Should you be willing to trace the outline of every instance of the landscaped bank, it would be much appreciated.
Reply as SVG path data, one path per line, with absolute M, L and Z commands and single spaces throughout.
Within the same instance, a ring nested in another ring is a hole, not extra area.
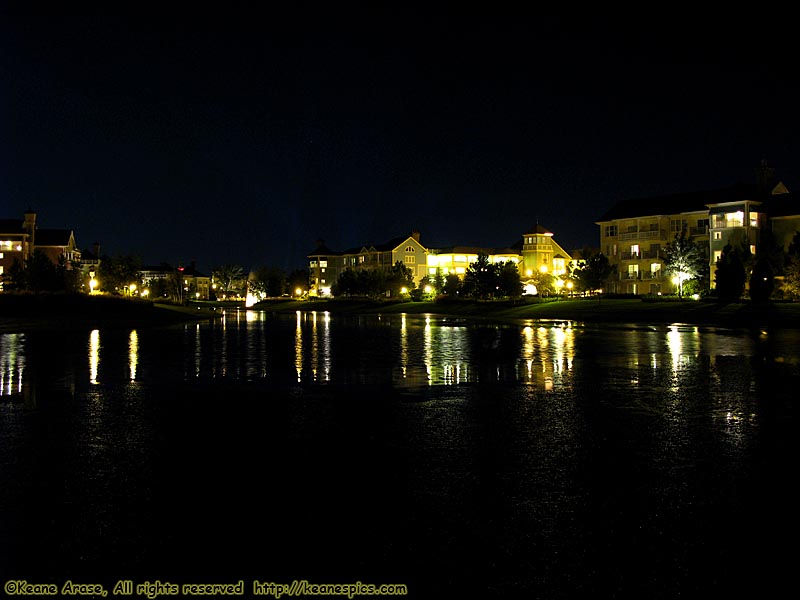
M 90 296 L 82 294 L 5 294 L 0 294 L 0 332 L 19 332 L 33 330 L 45 330 L 123 327 L 137 327 L 168 324 L 188 320 L 219 318 L 221 313 L 210 309 L 175 306 L 112 296 Z
M 712 301 L 631 299 L 585 298 L 532 303 L 499 301 L 389 302 L 358 300 L 270 301 L 260 303 L 253 308 L 272 312 L 319 311 L 342 314 L 422 314 L 427 313 L 447 316 L 507 321 L 537 319 L 593 322 L 648 323 L 679 323 L 733 327 L 800 327 L 800 303 L 777 303 L 755 304 L 745 301 L 734 303 L 721 303 Z

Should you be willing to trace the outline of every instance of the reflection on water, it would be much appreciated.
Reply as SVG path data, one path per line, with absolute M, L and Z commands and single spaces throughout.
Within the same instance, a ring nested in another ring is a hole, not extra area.
M 520 383 L 548 393 L 572 388 L 589 364 L 601 367 L 597 388 L 607 384 L 616 389 L 660 390 L 670 399 L 687 386 L 703 381 L 703 392 L 714 396 L 724 389 L 729 397 L 754 391 L 757 384 L 749 369 L 729 367 L 731 360 L 757 356 L 771 364 L 798 365 L 794 344 L 797 331 L 745 332 L 682 325 L 593 327 L 571 322 L 527 322 L 520 325 L 479 324 L 432 315 L 332 316 L 326 312 L 297 312 L 292 319 L 254 311 L 231 314 L 218 323 L 194 323 L 183 327 L 119 332 L 93 330 L 84 336 L 84 375 L 79 367 L 65 376 L 72 381 L 84 381 L 91 385 L 117 382 L 121 374 L 118 357 L 128 356 L 124 379 L 130 382 L 160 381 L 181 374 L 184 380 L 223 379 L 262 380 L 281 383 L 388 384 L 403 388 L 493 383 Z M 21 394 L 30 366 L 26 355 L 30 342 L 24 334 L 0 335 L 0 396 Z M 725 409 L 724 417 L 734 425 L 749 416 Z
M 100 334 L 99 330 L 93 330 L 89 335 L 88 349 L 89 371 L 89 380 L 91 384 L 98 384 L 98 369 L 100 361 Z
M 0 396 L 9 396 L 22 393 L 22 385 L 25 368 L 25 361 L 24 344 L 25 338 L 24 334 L 15 334 L 0 335 Z

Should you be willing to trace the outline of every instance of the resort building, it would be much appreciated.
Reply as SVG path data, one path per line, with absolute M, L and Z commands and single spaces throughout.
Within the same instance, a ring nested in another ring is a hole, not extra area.
M 414 231 L 408 236 L 394 238 L 382 244 L 375 245 L 369 244 L 342 251 L 334 251 L 325 246 L 323 241 L 319 240 L 317 246 L 307 257 L 309 261 L 309 296 L 330 296 L 331 286 L 335 283 L 340 273 L 349 268 L 354 270 L 367 269 L 379 269 L 390 270 L 397 262 L 401 262 L 412 271 L 415 283 L 426 276 L 426 258 L 429 250 L 420 243 L 420 232 Z
M 600 229 L 601 250 L 617 269 L 616 276 L 606 284 L 608 293 L 643 294 L 675 293 L 677 285 L 665 274 L 664 248 L 670 244 L 681 231 L 685 231 L 690 239 L 702 246 L 708 260 L 710 287 L 714 287 L 716 264 L 726 244 L 746 246 L 754 256 L 758 250 L 763 231 L 771 230 L 779 245 L 786 249 L 794 234 L 800 227 L 800 205 L 792 200 L 788 190 L 782 183 L 767 184 L 769 177 L 761 177 L 759 184 L 738 184 L 725 188 L 648 198 L 627 199 L 617 203 L 596 222 Z M 760 173 L 768 169 L 763 164 Z
M 553 238 L 553 233 L 537 224 L 512 247 L 491 248 L 472 246 L 454 246 L 438 248 L 427 248 L 420 243 L 420 232 L 415 231 L 409 236 L 395 238 L 381 245 L 366 245 L 343 251 L 334 251 L 319 240 L 315 249 L 307 255 L 309 262 L 309 296 L 327 296 L 340 274 L 346 269 L 390 269 L 399 261 L 412 270 L 415 284 L 419 284 L 426 276 L 454 274 L 463 277 L 471 263 L 476 262 L 479 254 L 486 254 L 492 263 L 512 262 L 518 266 L 523 283 L 540 273 L 548 273 L 557 277 L 566 276 L 572 257 Z

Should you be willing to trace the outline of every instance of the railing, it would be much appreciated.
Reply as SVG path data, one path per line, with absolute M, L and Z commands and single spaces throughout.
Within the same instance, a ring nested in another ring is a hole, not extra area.
M 714 228 L 729 228 L 742 227 L 744 226 L 743 221 L 737 220 L 714 220 L 713 225 Z
M 619 241 L 634 240 L 639 240 L 666 239 L 666 232 L 659 230 L 652 230 L 648 231 L 641 231 L 621 233 L 619 236 Z
M 642 273 L 642 279 L 647 280 L 659 280 L 664 278 L 664 273 L 661 270 L 657 271 L 647 271 Z
M 639 280 L 640 278 L 639 273 L 637 272 L 624 272 L 620 273 L 620 279 L 623 280 Z
M 703 227 L 691 227 L 689 231 L 690 235 L 697 236 L 704 235 L 708 235 L 709 231 L 709 227 L 705 226 Z
M 655 250 L 651 249 L 646 251 L 642 252 L 642 258 L 651 259 L 660 258 L 660 250 Z

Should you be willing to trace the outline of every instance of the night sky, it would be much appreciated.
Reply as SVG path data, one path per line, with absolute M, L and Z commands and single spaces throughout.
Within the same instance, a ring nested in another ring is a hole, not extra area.
M 73 228 L 81 249 L 100 241 L 105 254 L 138 254 L 146 264 L 196 262 L 201 271 L 221 263 L 299 268 L 319 237 L 335 249 L 385 241 L 417 229 L 428 247 L 455 245 L 508 246 L 536 221 L 553 231 L 566 250 L 599 244 L 596 220 L 619 199 L 698 190 L 754 181 L 753 169 L 765 158 L 790 189 L 794 189 L 800 157 L 795 49 L 777 15 L 694 21 L 680 15 L 626 14 L 625 18 L 547 17 L 524 14 L 433 15 L 416 9 L 321 15 L 309 7 L 293 14 L 274 12 L 199 19 L 1 16 L 0 21 L 0 217 L 14 218 L 33 207 L 42 227 Z

